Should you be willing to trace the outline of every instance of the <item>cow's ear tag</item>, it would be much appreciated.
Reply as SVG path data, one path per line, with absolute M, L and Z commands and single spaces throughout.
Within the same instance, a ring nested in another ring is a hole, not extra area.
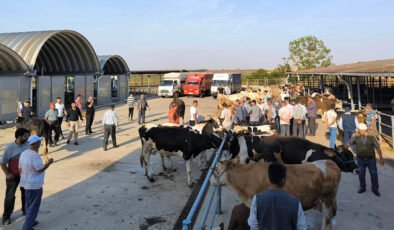
M 332 157 L 336 156 L 335 155 L 335 152 L 331 149 L 327 149 L 325 150 L 324 151 L 324 152 L 327 156 Z

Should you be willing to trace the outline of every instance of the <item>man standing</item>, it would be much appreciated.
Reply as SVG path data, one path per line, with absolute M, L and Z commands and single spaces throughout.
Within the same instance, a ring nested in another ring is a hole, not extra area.
M 145 123 L 145 113 L 147 109 L 151 109 L 150 108 L 143 94 L 142 94 L 140 99 L 137 104 L 138 118 L 138 124 L 140 124 L 140 125 Z
M 338 125 L 341 130 L 343 130 L 343 144 L 346 145 L 358 127 L 359 124 L 357 118 L 353 115 L 351 114 L 350 109 L 350 104 L 349 106 L 348 104 L 344 106 L 345 113 L 341 116 L 339 120 Z
M 15 141 L 7 146 L 0 158 L 0 164 L 1 168 L 5 175 L 6 179 L 6 187 L 4 203 L 4 212 L 2 218 L 3 225 L 7 225 L 11 224 L 11 215 L 14 209 L 15 199 L 15 193 L 17 188 L 20 181 L 20 176 L 18 168 L 20 155 L 24 151 L 30 146 L 27 141 L 29 136 L 29 131 L 23 128 L 18 128 L 15 132 Z M 21 196 L 22 211 L 25 215 L 25 197 L 24 188 L 20 186 Z
M 103 126 L 104 133 L 103 148 L 106 152 L 108 143 L 109 135 L 111 135 L 111 137 L 114 149 L 115 148 L 119 147 L 118 146 L 116 142 L 116 131 L 118 124 L 118 120 L 117 115 L 114 111 L 114 105 L 111 105 L 109 110 L 105 112 L 102 122 Z
M 245 118 L 246 123 L 249 124 L 250 119 L 250 115 L 248 114 L 250 114 L 251 106 L 250 98 L 248 97 L 246 97 L 243 105 L 244 108 L 247 112 L 247 114 Z
M 190 109 L 190 118 L 189 122 L 190 126 L 194 126 L 194 125 L 198 124 L 198 102 L 199 101 L 195 100 L 194 99 L 192 107 Z
M 292 110 L 286 105 L 286 101 L 282 101 L 282 106 L 279 110 L 280 126 L 280 132 L 281 136 L 290 136 L 290 121 L 292 117 Z
M 55 105 L 55 107 L 58 113 L 58 121 L 59 137 L 61 134 L 62 138 L 63 140 L 64 138 L 64 137 L 61 126 L 62 124 L 64 115 L 66 115 L 66 112 L 64 104 L 62 102 L 60 97 L 57 97 L 57 101 Z
M 23 119 L 26 120 L 30 119 L 32 116 L 32 110 L 30 102 L 31 101 L 27 99 L 26 101 L 25 99 L 24 105 L 21 111 Z
M 133 95 L 130 91 L 129 97 L 127 98 L 128 112 L 128 120 L 133 121 L 133 117 L 134 107 L 135 100 Z
M 86 107 L 85 105 L 86 111 L 86 117 L 85 115 L 86 120 L 85 133 L 86 135 L 90 135 L 90 134 L 94 133 L 91 128 L 93 124 L 95 112 L 94 103 L 93 97 L 89 96 L 88 100 L 86 103 Z
M 376 122 L 377 114 L 376 110 L 373 110 L 372 105 L 373 104 L 368 103 L 365 108 L 365 115 L 366 117 L 365 122 L 369 130 L 369 134 L 372 135 L 377 136 L 378 134 L 377 130 L 376 129 Z
M 26 215 L 25 222 L 23 226 L 23 230 L 32 230 L 34 226 L 38 224 L 36 220 L 37 216 L 40 206 L 42 195 L 43 190 L 42 189 L 44 181 L 45 171 L 53 162 L 53 158 L 49 159 L 48 163 L 44 165 L 39 154 L 39 149 L 43 138 L 35 135 L 31 135 L 28 140 L 29 145 L 29 149 L 26 150 L 21 154 L 19 162 L 19 170 L 21 177 L 20 185 L 25 189 L 26 205 Z
M 329 130 L 329 136 L 330 148 L 334 149 L 335 147 L 336 138 L 337 126 L 337 114 L 335 111 L 335 104 L 331 104 L 330 107 L 330 109 L 326 114 L 325 124 L 326 126 Z
M 75 99 L 75 103 L 77 107 L 80 111 L 82 114 L 83 108 L 83 102 L 81 96 L 82 95 L 77 95 L 77 98 Z
M 287 108 L 288 106 L 289 110 L 293 112 L 293 109 L 295 105 L 296 104 L 294 99 L 290 99 L 288 103 L 287 104 Z M 295 136 L 297 135 L 293 133 L 294 122 L 294 118 L 292 117 L 291 116 L 290 123 L 290 136 Z
M 256 101 L 254 100 L 252 100 L 251 103 L 251 105 L 249 113 L 250 119 L 249 124 L 253 126 L 257 126 L 260 125 L 260 120 L 263 116 L 262 115 L 262 110 L 256 105 Z
M 298 101 L 296 105 L 294 106 L 293 111 L 293 120 L 294 118 L 293 125 L 293 135 L 296 136 L 303 138 L 305 138 L 305 128 L 304 130 L 306 119 L 307 110 L 306 108 L 301 102 L 300 100 L 296 100 Z
M 309 134 L 307 135 L 314 136 L 315 136 L 316 132 L 316 122 L 317 106 L 316 102 L 310 97 L 308 97 L 307 112 L 308 118 L 308 122 Z
M 71 103 L 71 109 L 70 107 L 67 111 L 66 121 L 70 130 L 67 140 L 67 144 L 69 144 L 72 137 L 74 134 L 74 144 L 77 145 L 78 145 L 78 129 L 81 124 L 83 119 L 80 111 L 76 105 L 75 103 Z
M 251 204 L 250 213 L 248 221 L 251 230 L 270 229 L 293 229 L 302 230 L 306 229 L 306 222 L 302 206 L 299 199 L 289 194 L 282 190 L 286 182 L 286 174 L 287 170 L 285 166 L 279 163 L 271 163 L 268 168 L 268 175 L 270 183 L 269 190 L 259 193 L 254 196 Z
M 347 146 L 353 145 L 353 149 L 357 156 L 357 163 L 359 170 L 359 177 L 360 187 L 357 193 L 364 193 L 366 190 L 366 185 L 365 178 L 366 168 L 368 168 L 370 174 L 372 186 L 372 191 L 376 196 L 380 196 L 379 190 L 377 169 L 376 164 L 375 149 L 378 154 L 380 165 L 383 166 L 384 164 L 384 160 L 382 156 L 382 152 L 378 141 L 375 136 L 368 135 L 368 127 L 363 123 L 359 123 L 359 133 L 351 137 Z
M 224 128 L 228 131 L 233 129 L 233 125 L 234 119 L 232 113 L 228 107 L 226 103 L 223 103 L 223 109 L 220 116 L 220 122 L 223 127 Z
M 58 112 L 55 108 L 55 103 L 51 102 L 50 104 L 50 108 L 45 114 L 45 120 L 49 125 L 49 143 L 51 147 L 52 147 L 56 146 L 59 139 L 59 135 L 58 118 Z M 56 132 L 55 133 L 55 138 L 53 142 L 52 135 L 52 131 Z

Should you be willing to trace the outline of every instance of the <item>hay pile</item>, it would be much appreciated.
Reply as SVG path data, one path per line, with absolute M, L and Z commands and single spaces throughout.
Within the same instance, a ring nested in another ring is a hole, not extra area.
M 230 98 L 223 95 L 219 95 L 218 98 L 218 118 L 221 114 L 222 109 L 223 111 L 223 104 L 225 103 L 230 109 L 233 115 L 235 115 L 237 104 L 236 106 L 235 100 L 230 99 Z

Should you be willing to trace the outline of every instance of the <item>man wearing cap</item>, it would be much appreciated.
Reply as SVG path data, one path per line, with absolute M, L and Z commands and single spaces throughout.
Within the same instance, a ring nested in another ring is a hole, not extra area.
M 377 170 L 376 162 L 375 151 L 376 150 L 379 156 L 379 160 L 381 167 L 385 164 L 382 156 L 382 152 L 378 141 L 375 136 L 368 135 L 368 128 L 366 124 L 360 122 L 358 129 L 359 130 L 358 134 L 353 135 L 349 141 L 346 146 L 352 145 L 353 149 L 357 156 L 357 163 L 359 170 L 359 177 L 360 187 L 357 193 L 364 193 L 366 190 L 366 185 L 365 178 L 366 168 L 368 168 L 370 174 L 372 186 L 372 191 L 376 196 L 380 196 L 379 190 Z
M 343 144 L 347 144 L 351 137 L 358 127 L 359 123 L 357 119 L 354 115 L 351 114 L 350 110 L 350 106 L 348 103 L 344 108 L 345 112 L 340 118 L 338 124 L 339 127 L 342 131 L 343 129 Z
M 15 132 L 15 141 L 7 146 L 4 151 L 0 159 L 0 164 L 1 168 L 5 175 L 6 179 L 6 184 L 4 204 L 4 212 L 2 218 L 3 225 L 7 225 L 11 224 L 11 215 L 14 209 L 15 199 L 15 193 L 18 186 L 20 182 L 20 176 L 18 167 L 19 163 L 19 159 L 22 152 L 26 150 L 29 146 L 27 141 L 29 136 L 29 130 L 22 128 L 18 128 Z M 23 187 L 20 187 L 21 193 L 21 197 L 22 211 L 25 215 L 25 196 Z
M 25 150 L 21 155 L 19 161 L 19 170 L 21 177 L 20 185 L 25 189 L 26 204 L 26 215 L 25 222 L 22 229 L 25 230 L 32 230 L 34 226 L 38 224 L 36 220 L 40 205 L 41 201 L 42 193 L 42 189 L 44 181 L 45 171 L 53 162 L 53 158 L 49 159 L 48 163 L 44 164 L 43 163 L 39 154 L 39 149 L 43 138 L 35 135 L 31 135 L 28 140 L 29 145 L 29 149 Z
M 59 136 L 58 117 L 58 112 L 55 108 L 55 103 L 53 102 L 50 103 L 50 108 L 45 114 L 45 120 L 49 125 L 49 143 L 51 147 L 52 147 L 56 146 L 59 139 L 60 134 Z M 55 138 L 53 143 L 52 135 L 52 131 L 56 132 L 55 133 Z
M 104 133 L 103 148 L 106 152 L 108 143 L 109 135 L 111 135 L 111 137 L 114 149 L 115 148 L 119 147 L 118 146 L 116 142 L 116 131 L 118 124 L 118 119 L 117 115 L 114 111 L 114 105 L 111 105 L 109 110 L 105 112 L 102 121 Z

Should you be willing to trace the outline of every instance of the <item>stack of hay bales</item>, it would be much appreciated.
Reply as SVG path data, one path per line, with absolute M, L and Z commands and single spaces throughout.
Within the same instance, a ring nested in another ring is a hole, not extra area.
M 237 105 L 236 104 L 234 99 L 234 101 L 230 99 L 230 98 L 223 95 L 219 95 L 218 98 L 218 116 L 220 116 L 221 112 L 223 109 L 223 104 L 225 103 L 230 109 L 233 115 L 235 115 Z

